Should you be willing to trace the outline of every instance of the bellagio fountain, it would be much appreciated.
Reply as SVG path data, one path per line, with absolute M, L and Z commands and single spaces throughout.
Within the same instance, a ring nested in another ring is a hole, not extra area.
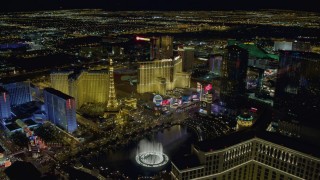
M 159 167 L 165 165 L 169 160 L 168 156 L 167 155 L 163 153 L 163 147 L 161 143 L 153 141 L 149 141 L 144 139 L 140 141 L 138 145 L 135 160 L 136 158 L 136 162 L 142 166 L 147 167 Z

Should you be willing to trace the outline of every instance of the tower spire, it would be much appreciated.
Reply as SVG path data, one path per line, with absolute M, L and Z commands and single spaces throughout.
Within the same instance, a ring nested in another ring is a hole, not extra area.
M 113 63 L 112 59 L 110 59 L 109 72 L 109 92 L 107 105 L 107 109 L 110 110 L 117 110 L 118 108 L 118 103 L 116 97 L 114 82 L 114 72 Z

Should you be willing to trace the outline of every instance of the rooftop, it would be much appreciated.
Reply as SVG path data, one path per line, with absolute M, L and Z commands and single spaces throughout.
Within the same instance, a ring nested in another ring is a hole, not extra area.
M 16 123 L 13 123 L 5 125 L 10 131 L 12 131 L 20 128 Z
M 241 47 L 241 48 L 246 49 L 249 53 L 249 57 L 252 57 L 262 59 L 270 59 L 279 60 L 279 56 L 274 54 L 270 54 L 265 51 L 262 49 L 258 47 L 254 44 L 239 44 L 237 45 Z
M 28 119 L 23 122 L 29 126 L 35 125 L 38 123 L 35 123 L 32 119 Z
M 217 138 L 210 140 L 199 142 L 194 145 L 198 150 L 200 150 L 204 152 L 209 152 L 223 149 L 251 139 L 254 138 L 259 138 L 270 142 L 276 144 L 287 147 L 294 150 L 307 154 L 317 157 L 320 157 L 320 155 L 319 148 L 301 141 L 301 139 L 297 139 L 270 132 L 260 132 L 250 129 L 252 130 L 238 132 L 225 136 Z
M 63 93 L 63 92 L 57 90 L 53 88 L 47 88 L 43 89 L 47 92 L 48 92 L 62 98 L 66 100 L 69 99 L 73 99 L 73 97 Z
M 12 108 L 12 112 L 15 114 L 17 119 L 22 119 L 30 117 L 34 113 L 40 110 L 41 110 L 41 105 L 42 107 L 43 103 L 39 101 L 31 101 Z
M 264 59 L 268 59 L 279 60 L 279 56 L 274 54 L 270 54 L 266 52 L 266 51 L 259 47 L 254 44 L 249 43 L 243 44 L 245 43 L 241 43 L 235 40 L 229 40 L 228 43 L 228 45 L 235 45 L 242 48 L 243 49 L 247 50 L 249 53 L 249 57 L 254 58 Z
M 199 160 L 196 155 L 190 154 L 185 155 L 176 157 L 175 157 L 171 160 L 173 161 L 175 166 L 179 169 L 186 169 L 199 166 L 201 165 Z
M 8 91 L 4 88 L 1 86 L 0 87 L 0 92 L 4 92 L 8 93 Z
M 279 51 L 280 53 L 280 55 L 291 55 L 298 58 L 302 59 L 306 59 L 308 60 L 320 62 L 320 55 L 319 53 L 309 52 L 292 51 L 284 51 L 283 50 Z
M 253 120 L 253 118 L 248 112 L 244 112 L 237 117 L 237 118 L 241 120 L 248 121 L 249 120 Z
M 271 143 L 277 144 L 294 150 L 320 158 L 320 153 L 318 145 L 314 143 L 310 144 L 302 139 L 293 138 L 289 137 L 276 133 L 269 132 L 265 131 L 268 126 L 270 122 L 272 111 L 270 108 L 266 108 L 260 107 L 261 113 L 256 122 L 251 128 L 246 130 L 240 131 L 224 136 L 213 139 L 195 143 L 194 146 L 195 148 L 204 152 L 207 152 L 219 150 L 230 147 L 239 143 L 249 140 L 253 138 L 258 138 L 262 139 Z

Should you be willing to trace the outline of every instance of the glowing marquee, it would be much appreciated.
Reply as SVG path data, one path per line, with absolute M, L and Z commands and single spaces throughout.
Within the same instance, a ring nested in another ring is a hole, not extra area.
M 141 40 L 142 41 L 150 41 L 150 38 L 145 38 L 137 36 L 136 39 L 137 41 Z
M 205 88 L 206 91 L 210 91 L 212 88 L 212 84 L 208 84 Z

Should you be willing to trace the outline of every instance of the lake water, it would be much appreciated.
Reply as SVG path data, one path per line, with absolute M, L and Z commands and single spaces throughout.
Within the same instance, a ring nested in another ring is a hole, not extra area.
M 157 173 L 161 171 L 171 171 L 171 160 L 165 165 L 161 167 L 155 168 L 149 168 L 143 167 L 136 163 L 135 159 L 136 153 L 136 149 L 139 142 L 137 142 L 129 147 L 123 148 L 119 150 L 115 151 L 110 151 L 102 153 L 98 156 L 91 159 L 90 162 L 96 166 L 108 167 L 108 170 L 119 170 L 126 175 L 134 179 L 135 179 L 139 176 L 152 176 Z M 146 136 L 145 139 L 157 141 L 162 143 L 163 147 L 163 152 L 168 156 L 170 160 L 175 154 L 191 150 L 191 145 L 194 140 L 192 132 L 189 132 L 186 127 L 180 125 L 176 125 L 158 132 L 153 133 L 153 135 Z

